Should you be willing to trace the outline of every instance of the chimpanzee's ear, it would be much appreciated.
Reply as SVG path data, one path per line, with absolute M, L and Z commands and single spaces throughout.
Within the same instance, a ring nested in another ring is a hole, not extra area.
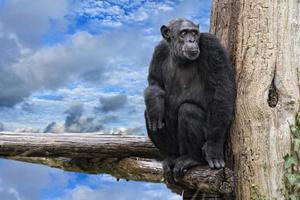
M 169 41 L 171 40 L 171 34 L 170 30 L 167 26 L 163 25 L 163 27 L 162 25 L 160 29 L 162 37 L 166 40 Z

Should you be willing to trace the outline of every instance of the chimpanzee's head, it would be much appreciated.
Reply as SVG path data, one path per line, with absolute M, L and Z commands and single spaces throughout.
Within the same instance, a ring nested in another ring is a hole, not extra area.
M 169 43 L 171 51 L 176 58 L 186 59 L 189 60 L 193 60 L 197 59 L 200 53 L 199 42 L 200 35 L 199 30 L 199 25 L 196 25 L 192 22 L 188 20 L 184 19 L 177 19 L 169 22 L 168 25 L 163 25 L 161 28 L 161 33 L 164 39 Z

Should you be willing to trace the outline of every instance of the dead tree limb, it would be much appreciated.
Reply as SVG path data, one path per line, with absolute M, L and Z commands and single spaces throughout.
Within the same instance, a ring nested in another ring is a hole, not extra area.
M 128 180 L 132 180 L 154 182 L 163 182 L 163 172 L 160 160 L 161 157 L 158 151 L 146 137 L 139 136 L 105 135 L 92 133 L 78 134 L 72 134 L 68 133 L 58 134 L 15 133 L 4 132 L 0 134 L 0 156 L 4 158 L 9 159 L 41 164 L 69 171 L 83 172 L 88 173 L 107 173 L 112 175 L 118 179 L 123 178 Z M 232 192 L 234 179 L 233 173 L 230 169 L 212 170 L 206 167 L 197 167 L 188 171 L 179 184 L 187 188 L 212 193 L 228 194 Z
M 35 157 L 56 157 L 79 158 L 112 158 L 110 157 L 121 158 L 135 156 L 146 158 L 159 158 L 159 153 L 158 151 L 147 138 L 141 136 L 103 135 L 104 134 L 86 133 L 81 134 L 75 133 L 69 133 L 65 134 L 61 133 L 57 134 L 17 133 L 2 132 L 0 136 L 0 148 L 1 146 L 0 156 L 12 156 Z

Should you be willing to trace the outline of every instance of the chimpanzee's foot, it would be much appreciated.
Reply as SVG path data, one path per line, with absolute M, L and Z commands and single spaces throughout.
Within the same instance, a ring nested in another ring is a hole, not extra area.
M 186 172 L 193 167 L 200 164 L 199 162 L 187 156 L 181 156 L 175 160 L 175 165 L 173 170 L 173 174 L 175 181 L 183 177 Z
M 213 169 L 217 169 L 224 168 L 225 166 L 223 151 L 223 147 L 219 145 L 212 145 L 207 142 L 203 145 L 202 150 L 203 156 L 209 165 L 210 168 Z
M 171 183 L 169 184 L 175 183 L 173 175 L 173 171 L 175 163 L 175 159 L 173 158 L 165 158 L 167 159 L 163 160 L 162 165 L 163 163 L 163 175 L 166 182 Z

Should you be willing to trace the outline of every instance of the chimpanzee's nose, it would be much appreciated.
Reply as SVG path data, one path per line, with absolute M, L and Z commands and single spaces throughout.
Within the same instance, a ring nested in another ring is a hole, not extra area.
M 188 42 L 193 43 L 195 42 L 195 39 L 194 38 L 190 38 L 189 37 Z

